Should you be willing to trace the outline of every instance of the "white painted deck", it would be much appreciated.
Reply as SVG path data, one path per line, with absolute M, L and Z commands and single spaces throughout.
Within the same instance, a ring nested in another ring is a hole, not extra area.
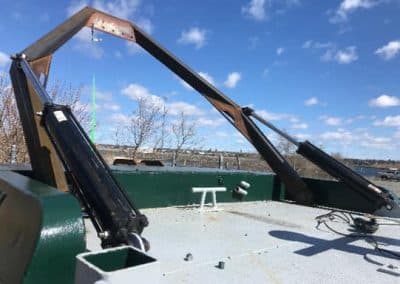
M 147 216 L 150 222 L 143 235 L 149 240 L 151 247 L 149 254 L 160 260 L 161 266 L 160 283 L 313 283 L 400 283 L 400 260 L 378 252 L 364 240 L 340 236 L 329 231 L 323 225 L 317 230 L 315 217 L 330 211 L 326 210 L 270 201 L 264 202 L 227 203 L 218 205 L 224 211 L 199 213 L 198 208 L 176 207 L 142 210 Z M 381 247 L 400 253 L 400 226 L 382 226 L 374 235 L 376 240 L 383 243 Z M 88 249 L 93 250 L 99 249 L 98 241 L 95 236 L 93 227 L 87 223 L 88 235 Z M 347 223 L 329 223 L 337 230 L 344 233 L 349 233 Z M 225 261 L 225 270 L 216 267 L 219 261 Z M 194 256 L 192 261 L 183 260 L 188 252 Z

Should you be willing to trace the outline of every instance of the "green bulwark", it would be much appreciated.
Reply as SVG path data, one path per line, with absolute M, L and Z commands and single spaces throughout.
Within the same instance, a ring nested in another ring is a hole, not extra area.
M 191 187 L 227 187 L 227 192 L 217 192 L 217 202 L 238 202 L 232 198 L 232 191 L 241 181 L 245 181 L 250 184 L 249 193 L 246 197 L 245 201 L 269 200 L 273 199 L 278 201 L 283 195 L 279 185 L 274 187 L 274 175 L 270 174 L 241 171 L 232 171 L 209 169 L 187 168 L 154 168 L 150 167 L 133 170 L 128 170 L 128 167 L 116 167 L 113 171 L 114 175 L 125 190 L 130 198 L 138 208 L 150 208 L 183 205 L 199 204 L 200 198 L 200 194 L 192 193 Z
M 136 204 L 138 208 L 149 208 L 199 204 L 200 198 L 200 194 L 192 193 L 191 187 L 209 187 L 222 186 L 227 188 L 227 192 L 217 192 L 217 202 L 238 202 L 234 198 L 233 200 L 231 191 L 242 181 L 248 182 L 251 186 L 248 190 L 248 194 L 243 201 L 277 200 L 282 200 L 286 199 L 284 186 L 281 183 L 276 175 L 268 173 L 240 171 L 233 171 L 210 169 L 188 168 L 154 168 L 150 167 L 136 168 L 122 166 L 113 168 L 113 173 L 132 201 Z M 308 179 L 304 178 L 304 180 L 314 195 L 315 204 L 323 206 L 363 212 L 372 213 L 375 209 L 372 203 L 357 193 L 349 189 L 343 184 L 336 181 L 328 180 Z
M 9 171 L 0 171 L 0 190 L 1 194 L 0 211 L 0 283 L 73 283 L 75 272 L 75 255 L 85 251 L 86 246 L 85 241 L 84 228 L 79 204 L 75 198 L 67 193 L 62 193 L 51 187 L 22 175 Z

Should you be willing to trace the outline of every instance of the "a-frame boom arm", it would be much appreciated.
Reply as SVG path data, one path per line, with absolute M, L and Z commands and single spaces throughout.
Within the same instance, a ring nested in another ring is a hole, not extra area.
M 196 90 L 206 99 L 253 145 L 274 171 L 285 185 L 288 193 L 293 200 L 303 204 L 312 204 L 312 196 L 311 192 L 303 181 L 296 172 L 276 149 L 268 139 L 259 129 L 249 116 L 245 114 L 240 106 L 235 103 L 214 87 L 190 68 L 174 56 L 134 24 L 88 7 L 86 7 L 60 25 L 27 48 L 23 52 L 38 77 L 43 77 L 46 83 L 48 75 L 48 69 L 44 68 L 35 68 L 36 63 L 45 59 L 48 67 L 50 63 L 52 54 L 75 34 L 84 27 L 88 27 L 97 30 L 105 32 L 110 34 L 136 43 L 161 62 L 172 71 Z

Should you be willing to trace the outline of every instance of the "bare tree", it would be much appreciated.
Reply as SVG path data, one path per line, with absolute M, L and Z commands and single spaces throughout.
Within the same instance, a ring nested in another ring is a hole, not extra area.
M 167 129 L 168 125 L 168 119 L 167 121 L 168 115 L 168 109 L 166 105 L 163 105 L 160 109 L 159 122 L 155 123 L 157 124 L 157 131 L 154 143 L 154 147 L 155 151 L 157 151 L 164 148 L 168 141 L 168 133 Z
M 282 136 L 278 136 L 278 138 L 277 149 L 285 156 L 290 156 L 294 154 L 296 150 L 296 146 L 294 145 L 289 141 L 283 137 Z
M 0 73 L 0 141 L 1 145 L 0 152 L 0 163 L 9 163 L 13 153 L 16 163 L 28 163 L 29 159 L 25 143 L 23 131 L 20 121 L 14 94 L 10 82 L 6 73 Z M 87 111 L 87 106 L 81 103 L 80 99 L 82 92 L 82 88 L 65 87 L 63 84 L 54 84 L 49 92 L 51 96 L 57 103 L 69 105 L 77 118 L 84 127 L 89 125 L 89 114 Z
M 150 99 L 146 98 L 141 98 L 137 100 L 137 108 L 133 112 L 132 116 L 125 130 L 121 135 L 123 136 L 122 140 L 124 140 L 128 145 L 132 145 L 133 149 L 131 155 L 132 159 L 135 158 L 140 148 L 148 144 L 154 136 L 156 132 L 156 123 L 159 121 L 161 113 L 161 106 Z
M 171 127 L 175 142 L 175 151 L 174 166 L 176 162 L 179 154 L 183 148 L 188 148 L 193 147 L 198 144 L 196 124 L 193 122 L 189 121 L 187 115 L 181 112 L 179 119 L 173 123 Z
M 0 141 L 1 145 L 0 150 L 0 163 L 7 163 L 11 162 L 11 156 L 14 155 L 15 162 L 20 163 L 25 163 L 29 161 L 24 139 L 22 127 L 20 123 L 19 116 L 13 92 L 10 83 L 5 74 L 0 74 Z
M 74 87 L 70 84 L 68 84 L 61 82 L 56 82 L 49 88 L 48 93 L 55 103 L 63 105 L 68 105 L 71 109 L 77 119 L 86 132 L 88 132 L 90 128 L 90 114 L 89 109 L 87 104 L 81 102 L 81 99 L 83 91 L 83 87 Z
M 289 163 L 295 170 L 300 172 L 305 166 L 304 162 L 305 163 L 306 161 L 296 153 L 296 146 L 282 136 L 278 136 L 278 140 L 277 149 L 279 150 Z

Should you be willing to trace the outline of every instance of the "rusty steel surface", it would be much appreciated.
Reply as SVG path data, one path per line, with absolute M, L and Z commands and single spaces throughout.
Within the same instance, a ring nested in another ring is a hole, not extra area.
M 90 18 L 86 25 L 86 26 L 91 27 L 97 30 L 131 41 L 135 42 L 135 29 L 138 29 L 133 24 L 115 17 L 101 13 L 95 12 Z
M 68 187 L 63 167 L 54 147 L 47 134 L 41 125 L 40 118 L 36 113 L 42 111 L 44 104 L 37 95 L 32 87 L 28 82 L 23 72 L 16 62 L 13 62 L 10 72 L 20 118 L 24 133 L 24 135 L 30 158 L 33 174 L 37 180 L 57 188 L 62 191 L 67 191 Z
M 30 62 L 32 69 L 35 74 L 39 79 L 43 85 L 46 88 L 48 76 L 50 71 L 50 68 L 52 60 L 52 55 L 47 55 L 49 56 L 42 57 Z
M 311 204 L 313 199 L 311 192 L 296 172 L 252 120 L 249 116 L 244 113 L 242 108 L 209 83 L 193 70 L 156 42 L 148 35 L 134 24 L 126 20 L 120 19 L 89 7 L 86 7 L 28 47 L 23 51 L 37 76 L 44 76 L 42 84 L 45 84 L 47 80 L 52 54 L 80 30 L 85 27 L 104 32 L 129 41 L 135 42 L 196 90 L 218 110 L 257 150 L 283 182 L 290 197 L 301 204 Z M 59 167 L 55 166 L 53 172 L 59 172 Z M 36 155 L 35 152 L 30 151 L 30 155 Z M 38 127 L 39 132 L 45 131 Z M 48 169 L 53 169 L 50 164 Z M 52 153 L 54 150 L 49 148 Z

